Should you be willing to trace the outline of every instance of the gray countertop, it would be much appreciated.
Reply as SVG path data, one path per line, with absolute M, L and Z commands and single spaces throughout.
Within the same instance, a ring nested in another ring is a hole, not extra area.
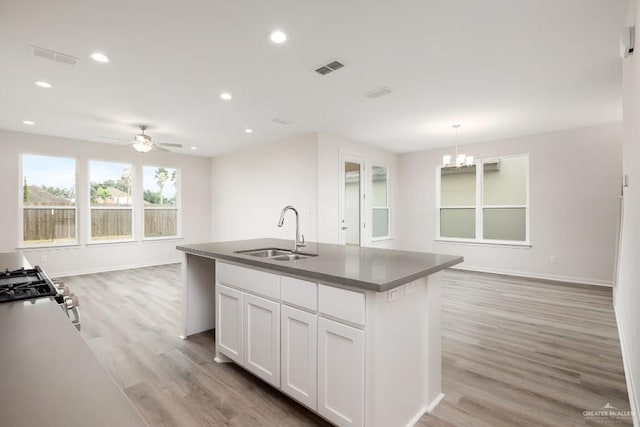
M 177 249 L 190 254 L 230 261 L 325 282 L 346 285 L 358 288 L 382 292 L 463 262 L 463 257 L 428 253 L 414 252 L 318 243 L 309 243 L 297 252 L 312 254 L 317 256 L 291 261 L 279 261 L 236 253 L 243 250 L 269 248 L 292 249 L 293 240 L 271 239 L 254 239 L 248 240 L 180 245 Z
M 144 421 L 123 392 L 100 363 L 53 298 L 41 298 L 36 300 L 4 303 L 0 304 L 0 404 L 1 424 L 14 427 L 46 426 L 50 427 L 121 426 L 147 426 Z M 30 267 L 28 262 L 19 254 L 0 254 L 0 270 Z

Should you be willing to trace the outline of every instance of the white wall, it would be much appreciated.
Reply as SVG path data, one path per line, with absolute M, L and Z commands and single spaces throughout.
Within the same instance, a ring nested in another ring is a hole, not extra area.
M 292 205 L 298 209 L 301 219 L 301 230 L 307 241 L 340 243 L 340 224 L 339 213 L 341 168 L 340 161 L 342 152 L 365 157 L 364 185 L 367 191 L 371 180 L 371 168 L 374 164 L 389 167 L 390 201 L 392 220 L 392 233 L 395 233 L 395 195 L 398 190 L 398 182 L 395 178 L 398 155 L 329 135 L 313 133 L 300 136 L 286 140 L 261 146 L 256 146 L 211 159 L 212 217 L 212 240 L 217 241 L 271 237 L 293 240 L 295 227 L 294 215 L 288 212 L 284 228 L 278 228 L 277 224 L 282 207 Z M 365 203 L 367 223 L 371 223 L 371 203 Z M 393 247 L 395 240 L 373 243 L 381 247 Z M 370 245 L 370 229 L 363 239 L 363 244 Z
M 465 257 L 464 268 L 576 282 L 611 285 L 613 278 L 618 216 L 621 167 L 621 128 L 618 123 L 574 130 L 461 146 L 461 151 L 477 158 L 528 153 L 530 168 L 530 248 L 524 248 L 436 242 L 436 190 L 435 185 L 436 169 L 447 149 L 441 149 L 402 154 L 399 161 L 400 177 L 400 245 L 402 249 L 461 255 Z M 550 256 L 557 256 L 557 264 L 550 263 Z
M 318 186 L 317 190 L 318 202 L 318 240 L 322 242 L 340 244 L 340 220 L 341 154 L 355 155 L 365 159 L 365 170 L 363 180 L 366 195 L 371 192 L 372 172 L 372 166 L 384 166 L 388 167 L 389 193 L 389 201 L 391 220 L 391 239 L 386 241 L 371 242 L 371 197 L 367 198 L 364 205 L 365 213 L 365 221 L 368 227 L 363 236 L 362 245 L 389 248 L 397 248 L 398 208 L 398 193 L 400 189 L 398 177 L 398 154 L 379 149 L 342 138 L 325 134 L 318 134 L 317 154 L 318 170 Z
M 287 205 L 293 205 L 300 213 L 301 230 L 307 241 L 317 241 L 317 197 L 316 146 L 317 138 L 315 134 L 308 134 L 272 144 L 256 146 L 211 159 L 211 184 L 212 192 L 211 209 L 212 241 L 238 240 L 265 237 L 275 237 L 294 240 L 295 232 L 295 217 L 292 212 L 287 212 L 283 228 L 277 227 L 281 210 Z M 209 240 L 206 235 L 201 241 Z
M 640 53 L 636 48 L 636 53 L 624 60 L 623 71 L 623 173 L 629 176 L 629 187 L 625 189 L 622 229 L 617 282 L 614 291 L 614 303 L 618 320 L 621 341 L 631 408 L 635 413 L 635 425 L 639 426 L 640 396 L 640 166 L 639 162 L 640 156 L 640 123 L 638 119 L 640 112 Z M 637 0 L 630 2 L 628 24 L 640 23 L 640 10 Z M 636 47 L 639 41 L 636 35 Z
M 25 249 L 21 251 L 34 264 L 41 265 L 49 275 L 56 276 L 112 270 L 180 261 L 179 253 L 174 247 L 183 241 L 179 239 L 155 241 L 138 241 L 123 243 L 86 245 L 90 224 L 87 212 L 80 204 L 88 204 L 88 160 L 101 160 L 132 163 L 135 169 L 143 165 L 173 167 L 181 170 L 182 208 L 182 233 L 185 241 L 210 240 L 210 159 L 172 153 L 152 152 L 141 155 L 126 145 L 101 144 L 32 134 L 4 131 L 0 130 L 0 170 L 3 176 L 0 197 L 3 202 L 0 211 L 0 252 L 11 252 L 17 249 L 20 237 L 19 222 L 19 199 L 22 189 L 19 167 L 21 154 L 26 153 L 76 158 L 78 174 L 76 192 L 78 207 L 78 245 L 67 247 Z M 141 221 L 137 221 L 136 230 L 139 238 L 142 226 Z

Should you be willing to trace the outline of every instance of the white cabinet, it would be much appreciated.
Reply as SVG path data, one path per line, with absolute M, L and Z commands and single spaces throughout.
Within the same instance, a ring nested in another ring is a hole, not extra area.
M 280 387 L 280 307 L 279 303 L 245 293 L 243 297 L 244 313 L 244 350 L 243 367 L 257 376 L 276 387 Z
M 217 315 L 216 328 L 216 343 L 218 351 L 239 364 L 243 364 L 243 295 L 240 291 L 218 284 L 216 286 Z
M 365 391 L 364 382 L 364 331 L 323 318 L 318 318 L 318 413 L 339 426 L 364 426 L 364 395 Z
M 316 315 L 287 306 L 283 304 L 281 308 L 281 389 L 288 394 L 313 410 L 317 409 L 317 323 L 318 319 Z

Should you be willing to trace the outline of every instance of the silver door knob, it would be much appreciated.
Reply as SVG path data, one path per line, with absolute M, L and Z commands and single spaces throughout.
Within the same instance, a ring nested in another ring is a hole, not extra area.
M 346 226 L 342 226 L 341 229 L 344 230 L 348 229 L 350 227 Z

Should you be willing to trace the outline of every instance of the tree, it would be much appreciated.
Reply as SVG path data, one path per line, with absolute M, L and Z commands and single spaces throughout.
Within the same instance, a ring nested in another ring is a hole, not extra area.
M 106 187 L 100 184 L 91 183 L 91 203 L 100 203 L 104 204 L 111 196 L 110 192 L 108 191 Z
M 23 190 L 23 202 L 25 202 L 25 203 L 29 201 L 29 190 L 26 176 L 24 177 Z
M 160 193 L 149 190 L 145 190 L 143 196 L 144 201 L 145 201 L 152 204 L 159 204 L 161 197 Z
M 163 190 L 166 183 L 169 179 L 170 178 L 168 170 L 164 168 L 157 168 L 154 177 L 158 186 L 160 190 L 160 204 L 163 204 Z
M 131 197 L 131 169 L 132 168 L 128 167 L 123 170 L 121 177 L 122 182 L 126 188 L 126 194 Z
M 75 200 L 75 191 L 72 189 L 58 187 L 48 186 L 41 186 L 41 188 L 50 194 L 69 200 Z

